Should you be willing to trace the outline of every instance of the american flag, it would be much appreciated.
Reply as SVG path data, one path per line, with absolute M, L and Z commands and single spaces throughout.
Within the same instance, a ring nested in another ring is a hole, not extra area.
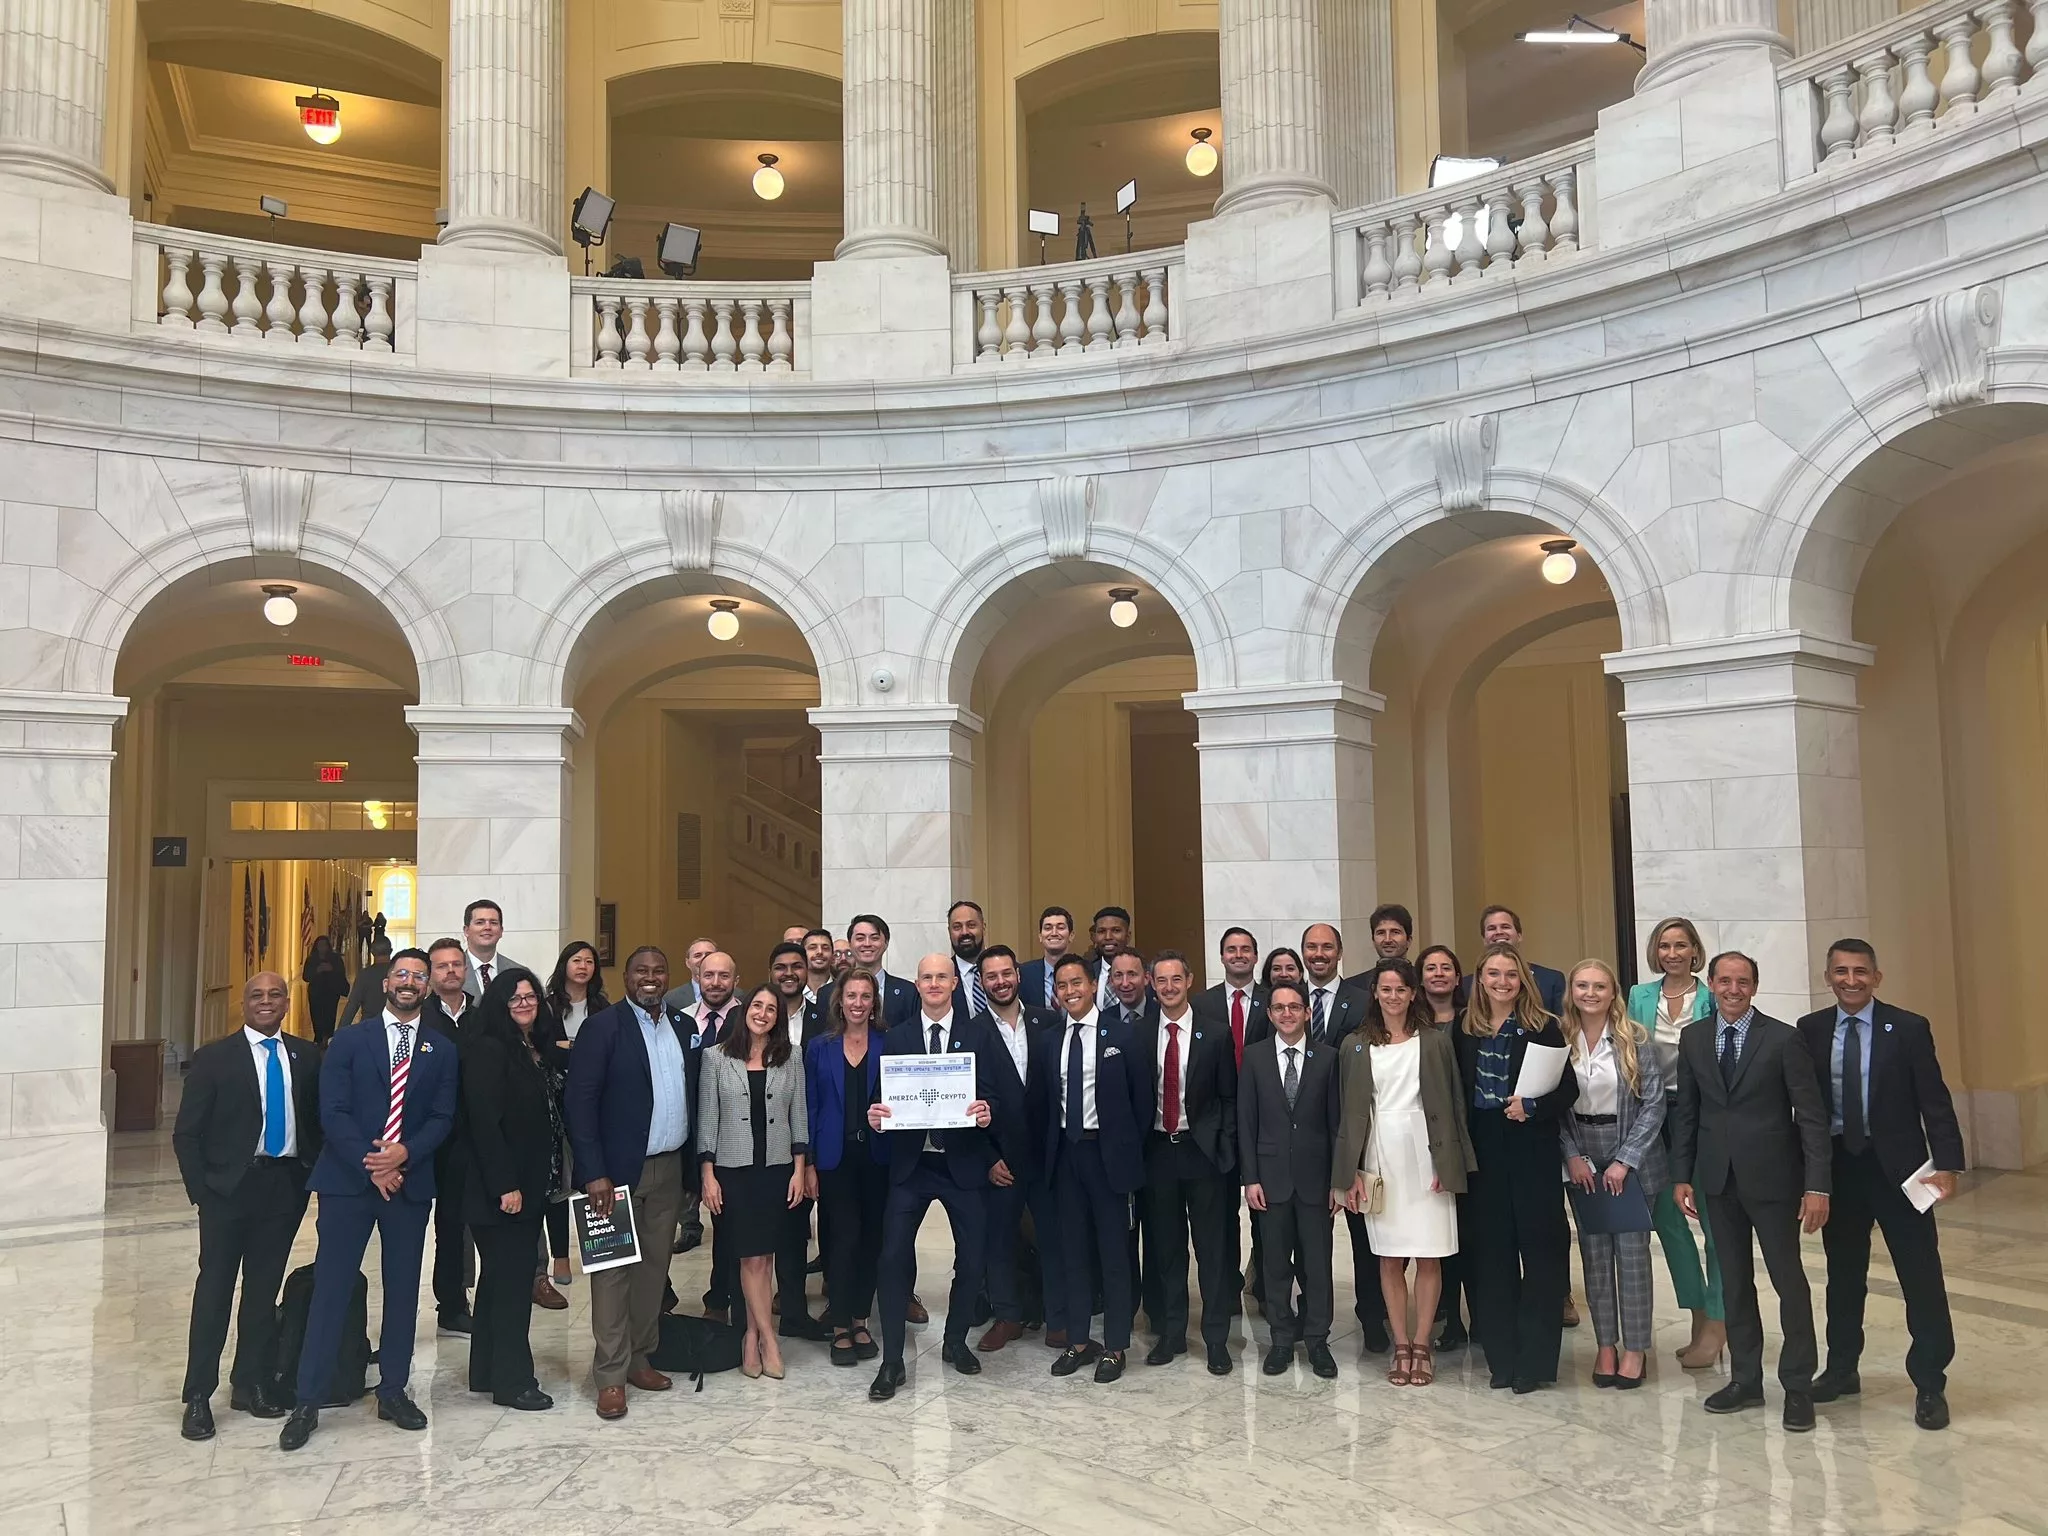
M 268 955 L 270 941 L 270 910 L 267 898 L 267 872 L 259 871 L 258 878 L 256 931 L 255 947 L 258 960 Z
M 389 1107 L 382 1140 L 387 1143 L 402 1141 L 404 1107 L 411 1060 L 410 1031 L 407 1026 L 400 1025 L 401 1044 L 392 1059 L 389 1092 Z
M 245 970 L 253 971 L 257 958 L 255 913 L 249 872 L 245 865 L 243 924 L 243 953 Z
M 302 953 L 310 952 L 316 934 L 315 919 L 309 883 L 302 887 L 302 907 L 300 917 L 300 948 Z

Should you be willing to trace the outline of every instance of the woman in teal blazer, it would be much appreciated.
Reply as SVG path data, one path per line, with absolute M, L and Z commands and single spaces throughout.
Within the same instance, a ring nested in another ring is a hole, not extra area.
M 1706 960 L 1705 948 L 1692 921 L 1671 916 L 1651 930 L 1645 956 L 1654 978 L 1632 986 L 1627 997 L 1627 1016 L 1650 1033 L 1668 1100 L 1676 1099 L 1678 1037 L 1686 1025 L 1712 1011 L 1714 999 L 1698 975 Z M 1653 1217 L 1679 1305 L 1692 1312 L 1692 1341 L 1676 1355 L 1686 1369 L 1704 1369 L 1715 1365 L 1726 1343 L 1721 1276 L 1711 1228 L 1701 1223 L 1705 1244 L 1704 1267 L 1690 1225 L 1667 1186 L 1656 1194 Z M 1668 1155 L 1673 1116 L 1667 1113 L 1661 1135 Z

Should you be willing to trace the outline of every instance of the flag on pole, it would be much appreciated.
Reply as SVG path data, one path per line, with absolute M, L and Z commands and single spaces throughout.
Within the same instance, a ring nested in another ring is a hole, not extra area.
M 252 891 L 249 872 L 245 865 L 244 880 L 243 930 L 243 955 L 245 971 L 253 971 L 256 963 L 256 929 Z
M 302 905 L 300 917 L 300 947 L 302 954 L 310 952 L 316 935 L 315 919 L 309 880 L 302 885 Z
M 267 871 L 259 871 L 258 880 L 256 953 L 259 959 L 268 957 L 270 938 L 270 910 L 267 897 Z

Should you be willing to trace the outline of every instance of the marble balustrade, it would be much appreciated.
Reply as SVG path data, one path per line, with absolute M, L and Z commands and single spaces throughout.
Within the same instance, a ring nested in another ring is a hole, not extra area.
M 1177 339 L 1171 295 L 1184 263 L 1182 249 L 1173 247 L 1081 262 L 1050 264 L 995 273 L 964 274 L 954 278 L 955 365 L 1020 364 L 1164 345 Z
M 138 224 L 135 229 L 135 320 L 142 325 L 240 341 L 333 348 L 389 356 L 413 354 L 410 310 L 417 285 L 415 264 L 214 236 L 169 227 Z
M 576 367 L 605 371 L 755 375 L 807 374 L 811 295 L 809 282 L 755 284 L 588 278 L 571 281 L 576 316 Z

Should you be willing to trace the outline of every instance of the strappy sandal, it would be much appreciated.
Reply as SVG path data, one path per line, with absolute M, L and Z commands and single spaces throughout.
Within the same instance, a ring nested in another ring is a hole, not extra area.
M 1426 1344 L 1419 1344 L 1410 1348 L 1409 1375 L 1408 1385 L 1422 1387 L 1432 1385 L 1434 1380 L 1434 1363 L 1432 1347 Z
M 1412 1346 L 1396 1345 L 1392 1351 L 1387 1376 L 1388 1383 L 1394 1386 L 1406 1386 L 1411 1384 L 1412 1380 L 1410 1360 L 1414 1351 Z
M 852 1367 L 858 1364 L 858 1355 L 852 1331 L 847 1329 L 836 1329 L 830 1346 L 829 1355 L 832 1366 Z

